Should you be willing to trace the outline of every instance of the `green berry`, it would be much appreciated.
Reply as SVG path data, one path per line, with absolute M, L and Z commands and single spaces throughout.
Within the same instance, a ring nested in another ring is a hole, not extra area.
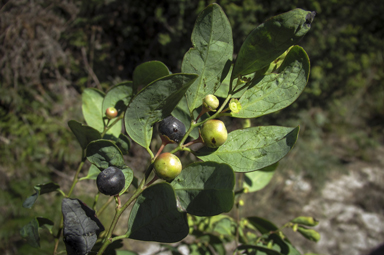
M 217 97 L 211 94 L 208 94 L 203 100 L 203 105 L 206 109 L 210 111 L 214 111 L 218 108 L 219 104 L 219 101 Z
M 110 108 L 107 108 L 105 113 L 108 119 L 112 119 L 116 117 L 117 117 L 118 113 L 119 112 L 115 109 L 117 108 L 112 107 L 108 107 Z
M 182 165 L 181 162 L 178 157 L 173 154 L 169 153 L 161 153 L 156 159 L 154 163 L 155 172 L 157 176 L 167 181 L 171 181 L 172 180 L 179 175 L 182 169 Z
M 200 130 L 200 134 L 204 144 L 209 147 L 212 148 L 217 148 L 221 146 L 227 139 L 228 134 L 224 123 L 220 120 L 213 119 L 215 120 L 209 120 L 205 123 L 203 125 L 201 129 Z
M 184 124 L 179 120 L 172 116 L 170 116 L 166 118 L 159 122 L 159 126 L 158 128 L 160 135 L 162 139 L 169 143 L 179 143 L 182 139 L 184 136 L 186 132 Z
M 120 191 L 124 188 L 125 184 L 125 177 L 123 173 L 119 168 L 111 166 L 101 171 L 97 177 L 96 183 L 98 188 L 100 192 L 106 195 L 110 195 L 111 196 L 119 194 Z

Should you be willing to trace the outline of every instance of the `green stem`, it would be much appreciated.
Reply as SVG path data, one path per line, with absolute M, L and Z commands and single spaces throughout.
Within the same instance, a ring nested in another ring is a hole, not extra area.
M 57 191 L 63 195 L 65 198 L 66 196 L 66 195 L 61 189 L 57 189 Z
M 143 178 L 137 190 L 136 191 L 128 201 L 120 208 L 116 207 L 116 212 L 113 220 L 106 236 L 103 242 L 104 242 L 102 246 L 98 252 L 97 255 L 102 255 L 105 250 L 108 246 L 109 244 L 113 242 L 113 240 L 111 237 L 119 219 L 121 215 L 134 200 L 143 192 L 145 183 L 147 178 Z M 125 237 L 121 237 L 124 238 L 129 236 L 126 233 Z
M 97 192 L 97 195 L 96 193 L 93 205 L 93 210 L 96 211 L 96 206 L 99 198 L 100 192 Z
M 124 115 L 124 112 L 122 112 L 118 117 L 114 119 L 114 120 L 111 124 L 106 126 L 104 129 L 104 130 L 101 134 L 101 138 L 103 138 L 103 137 L 109 129 L 113 127 L 119 120 L 123 119 Z
M 104 204 L 97 212 L 97 216 L 100 216 L 107 207 L 108 206 L 111 201 L 112 203 L 113 197 L 111 196 L 105 204 L 104 202 Z

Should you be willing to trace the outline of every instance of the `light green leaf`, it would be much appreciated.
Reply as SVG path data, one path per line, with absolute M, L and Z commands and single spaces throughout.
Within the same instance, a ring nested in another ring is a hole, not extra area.
M 182 64 L 182 73 L 197 73 L 199 77 L 188 90 L 186 94 L 189 112 L 193 112 L 193 110 L 201 105 L 204 97 L 208 94 L 213 94 L 219 87 L 221 82 L 225 77 L 232 60 L 233 50 L 233 42 L 231 26 L 225 14 L 219 5 L 215 4 L 211 4 L 198 16 L 192 34 L 192 41 L 193 47 L 185 55 Z
M 280 70 L 280 74 L 271 74 L 266 76 L 256 84 L 252 84 L 248 90 L 242 95 L 239 101 L 242 107 L 240 111 L 236 114 L 232 113 L 232 117 L 243 118 L 253 118 L 265 115 L 282 109 L 293 103 L 303 91 L 307 83 L 309 77 L 310 67 L 309 59 L 304 49 L 298 46 L 295 46 L 291 48 L 279 70 Z
M 255 72 L 262 69 L 270 64 L 274 60 L 286 51 L 290 46 L 294 45 L 310 30 L 311 24 L 316 13 L 299 9 L 294 9 L 294 10 L 275 16 L 269 19 L 264 23 L 255 28 L 247 37 L 241 47 L 238 55 L 236 61 L 232 75 L 232 79 Z
M 68 125 L 80 144 L 80 145 L 84 150 L 90 142 L 101 138 L 99 131 L 89 126 L 81 124 L 81 123 L 74 120 L 69 120 Z
M 102 92 L 96 89 L 91 88 L 87 88 L 83 91 L 82 96 L 82 109 L 83 115 L 87 124 L 101 133 L 104 129 L 104 123 L 102 117 L 103 117 L 102 106 L 103 101 L 105 94 Z
M 249 192 L 254 192 L 262 189 L 269 183 L 273 176 L 278 165 L 278 163 L 274 164 L 259 170 L 251 172 L 248 172 L 244 174 L 244 178 L 243 187 L 249 190 L 247 191 Z
M 175 190 L 179 205 L 182 209 L 191 214 L 199 216 L 211 216 L 230 211 L 232 209 L 234 201 L 234 194 L 233 190 L 235 182 L 235 176 L 231 167 L 226 164 L 221 164 L 214 162 L 199 162 L 187 166 L 171 183 L 172 186 Z
M 188 235 L 189 229 L 186 218 L 186 214 L 178 211 L 176 205 L 176 198 L 173 188 L 167 183 L 160 183 L 151 186 L 144 190 L 142 194 L 138 198 L 132 209 L 128 222 L 129 229 L 127 235 L 129 238 L 138 240 L 170 243 L 180 241 Z
M 99 168 L 98 168 L 94 165 L 92 164 L 89 169 L 88 172 L 87 176 L 80 178 L 79 181 L 90 179 L 88 180 L 96 180 L 98 175 L 99 175 L 100 171 L 101 172 Z
M 126 168 L 126 166 L 121 152 L 118 148 L 112 141 L 100 139 L 92 142 L 89 144 L 86 150 L 86 156 L 88 160 L 98 168 L 103 170 L 111 166 L 114 166 L 121 169 Z
M 132 182 L 134 175 L 132 170 L 128 167 L 127 167 L 123 169 L 122 170 L 122 171 L 125 177 L 125 184 L 124 188 L 120 191 L 119 195 L 120 195 L 124 194 L 127 189 L 128 189 Z
M 170 115 L 185 93 L 188 88 L 197 77 L 195 74 L 173 74 L 161 78 L 150 84 L 142 90 L 140 92 L 131 102 L 126 111 L 124 119 L 127 133 L 135 142 L 148 149 L 152 138 L 153 124 L 161 120 Z
M 227 140 L 222 146 L 215 150 L 205 147 L 198 152 L 198 157 L 204 161 L 214 161 L 220 163 L 225 163 L 231 166 L 235 172 L 249 172 L 261 169 L 277 162 L 285 156 L 291 149 L 294 145 L 298 137 L 299 127 L 293 128 L 274 126 L 268 126 L 264 127 L 255 127 L 236 130 L 228 134 Z
M 140 64 L 136 67 L 133 73 L 133 93 L 136 94 L 138 89 L 139 89 L 146 86 L 152 82 L 162 77 L 169 75 L 170 73 L 166 65 L 159 61 L 151 61 Z

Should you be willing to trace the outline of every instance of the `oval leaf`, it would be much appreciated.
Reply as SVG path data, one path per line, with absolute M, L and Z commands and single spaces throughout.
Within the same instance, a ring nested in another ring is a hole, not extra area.
M 125 192 L 129 187 L 132 182 L 134 176 L 133 172 L 130 168 L 126 167 L 127 168 L 122 169 L 122 171 L 125 177 L 125 185 L 123 189 L 121 190 L 119 194 L 120 196 L 125 193 Z
M 249 190 L 247 191 L 249 192 L 254 192 L 262 189 L 269 183 L 273 176 L 277 167 L 278 163 L 276 163 L 272 165 L 256 171 L 250 172 L 248 172 L 244 174 L 244 178 L 243 187 Z
M 213 216 L 224 212 L 228 212 L 232 209 L 234 201 L 234 194 L 233 190 L 235 182 L 235 176 L 231 167 L 226 164 L 221 164 L 214 162 L 199 162 L 190 165 L 183 169 L 179 176 L 174 179 L 171 184 L 175 190 L 179 205 L 184 210 L 192 215 L 203 216 Z
M 225 67 L 232 61 L 233 49 L 233 42 L 231 26 L 225 14 L 219 5 L 215 4 L 211 4 L 198 16 L 192 34 L 192 41 L 193 47 L 185 55 L 182 64 L 182 72 L 187 73 L 197 73 L 199 77 L 188 90 L 186 95 L 189 111 L 192 113 L 194 109 L 200 106 L 204 97 L 208 94 L 213 94 L 218 88 L 222 80 L 224 70 L 228 71 Z
M 271 222 L 263 218 L 255 216 L 251 217 L 246 218 L 250 224 L 262 234 L 264 234 L 268 233 L 272 231 L 277 231 L 278 229 L 278 227 Z
M 176 199 L 174 191 L 168 183 L 159 183 L 151 186 L 144 190 L 142 194 L 138 198 L 132 209 L 128 222 L 129 226 L 128 237 L 133 239 L 145 241 L 152 241 L 170 243 L 180 241 L 188 235 L 189 229 L 186 218 L 186 214 L 178 211 L 176 205 Z
M 279 70 L 281 70 L 280 74 L 271 74 L 266 76 L 260 81 L 256 85 L 252 85 L 241 97 L 239 101 L 242 107 L 240 111 L 236 114 L 232 113 L 232 117 L 243 118 L 253 118 L 265 115 L 282 109 L 293 103 L 303 91 L 307 83 L 309 77 L 310 67 L 309 59 L 304 49 L 298 46 L 293 46 L 289 52 Z
M 102 105 L 104 97 L 104 93 L 96 89 L 91 88 L 87 88 L 83 91 L 82 96 L 82 109 L 83 115 L 87 124 L 93 128 L 100 132 L 102 132 L 104 128 Z
M 137 93 L 137 89 L 144 87 L 154 81 L 162 77 L 166 76 L 170 74 L 169 70 L 166 65 L 159 61 L 151 61 L 140 64 L 136 67 L 133 73 L 133 93 Z
M 232 75 L 232 79 L 255 72 L 262 69 L 270 64 L 274 60 L 286 51 L 290 46 L 294 45 L 310 30 L 311 24 L 315 16 L 315 12 L 306 11 L 301 9 L 294 9 L 294 10 L 275 16 L 269 19 L 264 23 L 255 28 L 247 37 L 241 47 L 238 55 L 236 61 Z
M 99 168 L 98 168 L 94 165 L 92 164 L 89 169 L 88 172 L 87 176 L 80 178 L 79 181 L 90 179 L 91 180 L 96 180 L 98 175 L 99 175 L 100 171 L 101 172 Z
M 126 166 L 121 152 L 118 148 L 112 141 L 100 139 L 92 142 L 89 144 L 86 150 L 86 156 L 88 160 L 98 168 L 103 170 L 109 167 L 109 166 L 113 166 L 117 167 L 121 169 L 126 168 Z
M 293 128 L 274 126 L 267 126 L 265 127 L 255 127 L 237 130 L 230 133 L 229 132 L 227 141 L 220 147 L 216 150 L 210 149 L 206 147 L 198 152 L 198 157 L 204 161 L 214 161 L 220 163 L 225 163 L 231 166 L 235 172 L 249 172 L 261 169 L 277 162 L 285 156 L 291 149 L 294 145 L 298 137 L 299 127 Z
M 38 222 L 36 218 L 34 218 L 27 224 L 21 228 L 20 233 L 22 237 L 26 239 L 27 243 L 31 246 L 36 248 L 40 247 L 40 237 L 38 232 L 39 226 Z
M 86 149 L 87 146 L 90 142 L 101 138 L 99 131 L 89 126 L 82 124 L 81 123 L 74 120 L 69 120 L 68 125 L 76 137 L 82 148 L 82 149 Z
M 97 235 L 102 231 L 104 231 L 104 227 L 99 220 L 95 215 L 95 211 L 91 209 L 78 199 L 64 198 L 62 202 L 63 226 L 63 233 L 64 241 L 68 255 L 87 254 L 90 252 L 97 240 Z
M 145 87 L 131 102 L 126 111 L 124 119 L 127 133 L 135 142 L 148 149 L 152 138 L 153 124 L 161 120 L 170 115 L 185 93 L 188 88 L 197 77 L 195 74 L 173 74 L 157 80 Z
M 36 192 L 25 200 L 23 203 L 23 207 L 28 209 L 32 207 L 37 199 L 39 195 L 56 191 L 61 187 L 57 184 L 52 182 L 49 183 L 43 184 L 39 184 L 35 186 L 34 187 L 34 188 Z

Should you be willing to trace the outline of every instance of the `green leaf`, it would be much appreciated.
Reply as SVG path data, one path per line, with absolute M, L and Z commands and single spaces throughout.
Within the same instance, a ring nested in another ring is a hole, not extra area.
M 23 203 L 23 207 L 26 208 L 30 209 L 34 204 L 38 197 L 38 196 L 43 194 L 48 193 L 55 191 L 56 191 L 61 187 L 57 184 L 52 182 L 44 184 L 39 184 L 33 187 L 35 188 L 36 193 L 27 198 Z
M 115 142 L 115 143 L 123 154 L 128 154 L 131 144 L 129 137 L 124 134 L 120 133 L 119 137 L 117 137 L 111 134 L 108 134 L 104 135 L 103 139 L 107 139 L 112 141 Z
M 225 163 L 231 166 L 235 172 L 249 172 L 261 169 L 277 162 L 285 156 L 291 149 L 294 145 L 298 137 L 299 127 L 293 128 L 274 126 L 268 126 L 264 127 L 255 127 L 236 130 L 228 134 L 227 140 L 222 146 L 215 150 L 205 147 L 198 152 L 198 157 L 204 161 L 214 161 L 220 163 Z
M 99 131 L 89 126 L 82 124 L 81 123 L 74 120 L 69 120 L 68 125 L 71 130 L 74 134 L 80 144 L 81 148 L 85 150 L 87 146 L 90 142 L 101 138 Z
M 185 93 L 188 88 L 197 77 L 195 74 L 173 74 L 161 78 L 151 83 L 141 91 L 131 102 L 126 111 L 124 119 L 127 133 L 135 142 L 148 149 L 152 138 L 153 124 L 161 120 L 170 115 Z
M 233 219 L 231 217 L 224 215 L 219 215 L 210 218 L 210 227 L 214 233 L 228 237 L 234 237 L 236 230 L 237 226 Z
M 187 102 L 185 97 L 183 97 L 180 101 L 179 103 L 172 112 L 172 116 L 173 116 L 182 122 L 185 126 L 185 127 L 187 131 L 190 127 L 192 119 L 189 111 Z M 199 136 L 199 132 L 197 128 L 194 128 L 190 134 L 191 138 L 197 139 Z M 196 108 L 191 115 L 197 117 L 199 114 L 199 112 Z
M 291 46 L 296 44 L 309 30 L 315 14 L 314 12 L 307 11 L 300 9 L 294 9 L 294 10 L 275 16 L 269 19 L 264 23 L 255 28 L 247 37 L 241 47 L 232 73 L 232 79 L 255 72 L 262 69 L 267 66 L 273 61 L 287 50 Z
M 249 192 L 254 192 L 262 189 L 269 183 L 273 176 L 278 165 L 278 163 L 274 164 L 259 170 L 251 172 L 248 172 L 244 174 L 244 178 L 243 187 L 249 190 L 247 191 Z
M 171 184 L 175 190 L 179 205 L 185 211 L 193 215 L 202 216 L 210 216 L 219 214 L 224 212 L 228 212 L 232 209 L 234 201 L 234 194 L 233 190 L 235 182 L 235 176 L 231 167 L 226 164 L 221 164 L 214 162 L 199 162 L 187 166 L 171 183 Z
M 118 116 L 124 112 L 128 106 L 132 98 L 133 90 L 131 81 L 126 81 L 128 82 L 121 83 L 114 86 L 109 90 L 104 98 L 102 106 L 102 116 L 106 118 L 105 113 L 108 107 L 115 107 L 118 112 Z M 108 130 L 108 133 L 113 135 L 117 137 L 120 135 L 122 128 L 122 120 L 119 120 L 112 128 Z M 112 119 L 109 123 L 113 123 Z
M 126 166 L 121 152 L 116 145 L 112 142 L 108 140 L 99 139 L 99 140 L 94 141 L 89 144 L 86 150 L 86 156 L 88 160 L 98 168 L 103 170 L 111 166 L 114 166 L 121 169 L 126 168 Z
M 271 74 L 266 76 L 260 81 L 256 80 L 257 84 L 251 84 L 250 88 L 243 94 L 239 100 L 242 106 L 240 112 L 231 115 L 238 118 L 254 118 L 278 111 L 288 106 L 294 102 L 303 91 L 307 83 L 309 77 L 310 67 L 309 59 L 304 49 L 298 46 L 295 46 L 291 48 L 279 70 L 280 70 L 280 74 Z
M 83 91 L 82 96 L 82 109 L 83 115 L 87 124 L 95 129 L 101 133 L 104 129 L 104 125 L 103 118 L 102 118 L 104 114 L 102 111 L 102 105 L 105 94 L 102 92 L 96 89 L 91 88 L 87 88 Z
M 38 222 L 36 218 L 34 218 L 27 224 L 21 228 L 20 233 L 22 237 L 26 239 L 27 243 L 31 246 L 36 248 L 40 247 L 40 237 L 38 231 L 39 226 Z
M 295 219 L 291 220 L 292 223 L 301 224 L 307 226 L 314 226 L 318 225 L 319 221 L 312 217 L 306 216 L 301 216 L 297 217 Z
M 246 218 L 250 224 L 254 227 L 262 234 L 264 234 L 269 233 L 269 232 L 278 230 L 278 227 L 276 226 L 271 222 L 263 218 L 255 216 L 251 217 Z
M 299 225 L 297 231 L 304 237 L 309 240 L 316 242 L 318 242 L 320 239 L 320 234 L 316 231 L 312 229 L 307 228 L 300 226 Z
M 188 90 L 186 94 L 189 112 L 193 112 L 193 110 L 201 105 L 204 97 L 208 94 L 213 94 L 219 87 L 221 82 L 225 77 L 232 59 L 233 51 L 233 42 L 231 26 L 225 14 L 219 5 L 215 4 L 211 4 L 198 16 L 193 30 L 191 39 L 193 46 L 185 55 L 182 64 L 182 73 L 197 73 L 199 77 Z
M 98 175 L 99 175 L 100 171 L 101 172 L 99 168 L 92 164 L 89 169 L 88 172 L 87 176 L 80 178 L 79 181 L 90 179 L 88 180 L 96 180 Z
M 133 73 L 133 92 L 137 94 L 137 90 L 141 87 L 145 87 L 152 82 L 162 77 L 169 75 L 170 73 L 166 65 L 159 61 L 150 61 L 141 64 L 136 67 Z
M 227 98 L 228 95 L 230 91 L 230 86 L 232 70 L 233 70 L 233 65 L 231 65 L 230 68 L 229 72 L 223 81 L 219 88 L 215 93 L 216 96 L 219 97 L 223 98 Z M 245 90 L 242 90 L 232 95 L 232 98 L 239 98 L 244 94 Z M 251 75 L 247 75 L 244 77 L 252 79 L 254 76 L 254 74 L 249 74 Z M 236 84 L 238 79 L 236 77 L 233 82 L 235 84 Z
M 119 194 L 120 196 L 125 193 L 126 190 L 128 189 L 132 182 L 134 175 L 132 169 L 131 169 L 127 167 L 123 169 L 122 170 L 122 171 L 125 177 L 125 185 L 123 189 L 121 190 Z
M 176 198 L 173 188 L 167 183 L 160 183 L 151 186 L 144 190 L 142 194 L 138 198 L 131 211 L 128 223 L 129 229 L 127 235 L 129 238 L 138 240 L 147 241 L 165 242 L 166 243 L 178 242 L 188 235 L 189 229 L 186 218 L 186 214 L 178 211 L 176 205 Z
M 246 250 L 247 252 L 242 254 L 251 254 L 249 253 L 248 252 L 249 250 L 254 251 L 259 251 L 263 253 L 260 253 L 260 254 L 275 255 L 282 255 L 281 253 L 275 250 L 267 248 L 263 246 L 255 245 L 242 245 L 238 247 L 237 246 L 237 250 L 242 251 L 242 250 Z

